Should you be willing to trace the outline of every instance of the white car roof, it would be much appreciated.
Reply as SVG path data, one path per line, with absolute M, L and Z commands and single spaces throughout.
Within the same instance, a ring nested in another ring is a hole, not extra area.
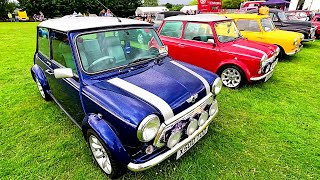
M 196 15 L 188 15 L 172 16 L 165 19 L 165 20 L 178 21 L 186 21 L 203 22 L 210 22 L 226 20 L 230 20 L 232 19 L 225 17 L 227 16 L 222 15 L 210 14 L 200 14 Z
M 120 18 L 121 22 L 118 22 L 118 19 L 115 17 L 65 17 L 63 18 L 52 19 L 45 21 L 42 22 L 37 26 L 41 27 L 57 30 L 64 32 L 80 30 L 97 28 L 108 27 L 125 25 L 152 25 L 146 22 L 130 19 Z

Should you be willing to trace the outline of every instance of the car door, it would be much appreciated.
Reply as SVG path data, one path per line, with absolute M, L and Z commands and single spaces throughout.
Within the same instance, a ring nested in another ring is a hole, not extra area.
M 198 66 L 208 70 L 213 71 L 218 63 L 219 59 L 219 48 L 211 42 L 208 42 L 208 40 L 214 41 L 213 31 L 209 23 L 191 22 L 187 22 L 184 28 L 183 36 L 180 42 L 180 46 L 182 46 L 184 50 L 181 55 L 179 60 Z
M 74 59 L 73 58 L 71 49 L 69 45 L 68 35 L 63 33 L 52 31 L 49 32 L 50 38 L 50 44 L 51 48 L 50 55 L 50 60 L 47 60 L 47 66 L 45 70 L 45 73 L 50 87 L 51 93 L 54 97 L 53 97 L 57 102 L 66 112 L 70 116 L 80 125 L 84 117 L 84 114 L 79 94 L 79 79 L 78 77 Z M 55 78 L 54 74 L 54 70 L 60 68 L 71 68 L 75 76 L 71 78 L 63 78 L 59 79 Z
M 174 59 L 175 59 L 179 60 L 184 54 L 185 53 L 184 48 L 180 43 L 181 39 L 183 26 L 183 22 L 181 21 L 165 21 L 159 32 L 161 40 L 162 40 L 164 44 L 168 47 L 169 55 Z
M 249 40 L 257 41 L 259 42 L 264 41 L 263 32 L 262 33 L 258 20 L 260 19 L 238 19 L 236 23 L 242 35 Z

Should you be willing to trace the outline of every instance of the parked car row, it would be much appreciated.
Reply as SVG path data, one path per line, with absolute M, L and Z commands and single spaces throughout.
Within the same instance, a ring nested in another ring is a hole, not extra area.
M 277 9 L 273 9 L 271 8 L 268 13 L 271 18 L 273 21 L 276 27 L 282 30 L 297 32 L 302 33 L 304 36 L 303 42 L 314 41 L 315 39 L 315 34 L 317 27 L 312 23 L 308 21 L 291 20 L 287 18 L 287 17 L 284 11 Z M 261 8 L 259 9 L 252 10 L 245 12 L 248 14 L 254 14 L 261 13 Z
M 53 100 L 81 130 L 96 162 L 105 174 L 112 178 L 120 177 L 128 169 L 134 171 L 141 171 L 151 168 L 173 155 L 178 159 L 183 155 L 208 132 L 208 127 L 218 113 L 218 106 L 217 97 L 223 85 L 230 88 L 238 88 L 247 82 L 268 81 L 272 76 L 280 55 L 283 59 L 284 54 L 293 55 L 301 49 L 302 34 L 277 30 L 269 17 L 265 15 L 248 15 L 236 17 L 236 15 L 208 15 L 184 15 L 174 16 L 164 19 L 157 32 L 151 24 L 141 21 L 111 17 L 72 17 L 48 20 L 39 24 L 37 28 L 37 46 L 31 73 L 41 96 L 45 101 Z M 247 29 L 240 23 L 249 24 L 251 28 Z

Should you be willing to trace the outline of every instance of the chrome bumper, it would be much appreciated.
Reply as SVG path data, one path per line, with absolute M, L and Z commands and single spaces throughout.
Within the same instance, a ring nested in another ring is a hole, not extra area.
M 257 81 L 261 80 L 265 78 L 269 75 L 273 73 L 274 70 L 276 65 L 277 65 L 278 61 L 278 59 L 275 60 L 277 61 L 272 62 L 276 64 L 272 65 L 272 69 L 267 73 L 261 76 L 257 77 L 251 77 L 250 80 L 253 81 Z
M 299 52 L 300 52 L 303 47 L 303 45 L 300 45 L 296 50 L 292 52 L 286 53 L 286 55 L 290 56 L 294 55 Z
M 258 77 L 253 77 L 249 79 L 252 81 L 257 81 L 265 78 L 272 73 L 273 73 L 274 69 L 273 69 L 267 73 L 263 75 Z
M 217 114 L 219 110 L 217 108 L 217 110 L 214 115 L 209 118 L 211 120 L 206 121 L 206 123 L 197 130 L 190 136 L 182 141 L 176 145 L 171 149 L 160 155 L 159 155 L 152 159 L 146 162 L 138 164 L 133 163 L 129 163 L 127 166 L 128 169 L 132 171 L 138 172 L 139 171 L 143 171 L 152 167 L 160 163 L 175 153 L 181 148 L 185 145 L 187 144 L 199 134 L 212 122 L 214 118 Z
M 300 42 L 311 42 L 309 41 L 315 42 L 316 38 L 314 37 L 315 38 L 308 39 L 304 39 Z

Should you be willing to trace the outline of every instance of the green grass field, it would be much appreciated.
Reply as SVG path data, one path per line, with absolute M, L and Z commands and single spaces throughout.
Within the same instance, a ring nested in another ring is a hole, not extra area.
M 274 76 L 266 83 L 250 85 L 238 90 L 231 90 L 224 88 L 218 98 L 220 111 L 216 121 L 210 126 L 208 134 L 178 161 L 170 159 L 151 169 L 140 173 L 128 172 L 122 179 L 318 179 L 320 175 L 320 75 L 320 40 L 314 43 L 307 43 L 302 51 L 294 57 L 288 57 L 277 65 Z M 0 179 L 105 179 L 106 177 L 94 162 L 86 143 L 80 131 L 59 108 L 54 102 L 45 102 L 40 96 L 30 74 L 36 42 L 36 23 L 0 23 L 0 132 Z

